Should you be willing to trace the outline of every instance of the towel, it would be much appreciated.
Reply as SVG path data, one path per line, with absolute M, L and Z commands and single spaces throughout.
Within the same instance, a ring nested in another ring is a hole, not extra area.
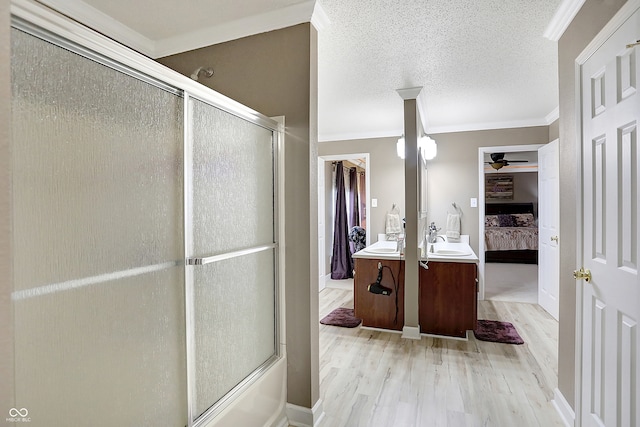
M 387 235 L 394 234 L 399 234 L 403 232 L 399 214 L 393 213 L 388 213 L 386 216 L 386 231 L 385 229 Z
M 446 237 L 453 239 L 460 239 L 460 214 L 453 214 L 449 213 L 447 216 L 446 229 Z

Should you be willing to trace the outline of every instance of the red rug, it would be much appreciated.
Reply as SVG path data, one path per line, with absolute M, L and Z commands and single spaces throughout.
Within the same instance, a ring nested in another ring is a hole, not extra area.
M 480 340 L 499 343 L 514 344 L 518 345 L 524 343 L 524 341 L 519 335 L 515 327 L 511 323 L 491 320 L 478 320 L 476 330 L 474 330 L 475 337 Z
M 344 308 L 337 308 L 330 313 L 319 322 L 322 324 L 343 327 L 352 328 L 356 327 L 360 324 L 362 320 L 354 316 L 354 309 Z

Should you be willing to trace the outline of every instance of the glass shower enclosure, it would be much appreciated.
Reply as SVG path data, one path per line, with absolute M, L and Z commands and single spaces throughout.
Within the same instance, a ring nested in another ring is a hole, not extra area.
M 238 389 L 279 359 L 277 187 L 276 174 L 279 131 L 276 122 L 219 100 L 224 97 L 190 93 L 175 82 L 159 80 L 15 17 L 12 32 L 13 259 L 15 276 L 13 293 L 15 370 L 14 404 L 28 410 L 31 426 L 93 425 L 171 426 L 200 425 L 220 411 Z

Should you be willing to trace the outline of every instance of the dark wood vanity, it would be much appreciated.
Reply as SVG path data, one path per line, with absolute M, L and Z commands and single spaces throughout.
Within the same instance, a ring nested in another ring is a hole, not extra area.
M 467 330 L 475 330 L 477 323 L 477 267 L 475 263 L 435 262 L 428 262 L 429 270 L 420 268 L 419 279 L 419 321 L 421 333 L 459 337 L 466 337 Z
M 429 269 L 419 268 L 419 321 L 421 333 L 465 338 L 468 330 L 475 329 L 477 322 L 477 264 L 470 262 L 452 262 L 428 261 Z M 355 258 L 354 297 L 355 315 L 363 320 L 362 326 L 401 331 L 404 325 L 404 260 Z M 394 289 L 390 296 L 370 293 L 367 287 L 376 281 L 378 274 L 378 263 L 390 267 L 395 276 L 398 288 L 396 293 L 395 285 L 388 268 L 383 268 L 382 285 Z M 396 317 L 396 295 L 398 304 Z

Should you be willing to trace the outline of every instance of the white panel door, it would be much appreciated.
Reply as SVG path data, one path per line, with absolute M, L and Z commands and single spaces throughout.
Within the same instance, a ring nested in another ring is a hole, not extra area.
M 583 220 L 582 264 L 592 275 L 591 281 L 581 280 L 576 283 L 582 287 L 582 358 L 581 417 L 583 426 L 639 426 L 640 394 L 637 389 L 640 381 L 638 322 L 640 315 L 640 282 L 638 274 L 638 172 L 640 161 L 637 145 L 640 97 L 637 92 L 640 47 L 625 47 L 640 38 L 640 11 L 636 11 L 584 64 L 581 71 L 582 97 L 582 172 Z
M 538 150 L 538 162 L 539 166 L 538 179 L 539 202 L 538 207 L 539 242 L 538 285 L 538 302 L 541 307 L 548 312 L 557 320 L 559 316 L 559 196 L 559 143 L 556 139 Z

